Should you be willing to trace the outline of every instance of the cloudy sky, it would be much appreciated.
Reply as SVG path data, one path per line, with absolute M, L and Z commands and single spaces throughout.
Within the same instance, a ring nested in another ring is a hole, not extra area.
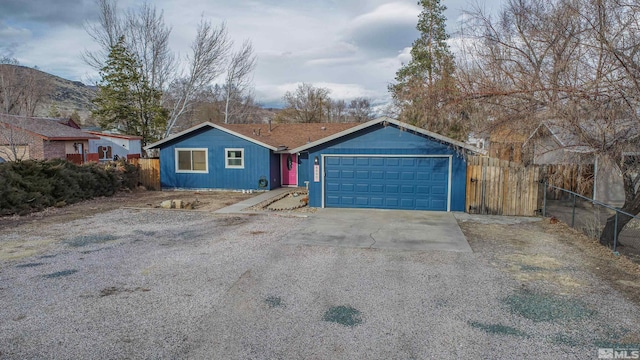
M 361 95 L 379 102 L 388 98 L 387 87 L 402 62 L 408 60 L 408 48 L 418 35 L 415 27 L 420 9 L 414 0 L 304 0 L 157 0 L 151 2 L 164 11 L 165 21 L 172 29 L 171 48 L 182 56 L 186 55 L 201 15 L 217 24 L 226 20 L 230 36 L 239 46 L 246 37 L 252 40 L 258 60 L 254 76 L 255 93 L 258 101 L 266 105 L 276 105 L 286 90 L 294 90 L 298 83 L 305 82 L 329 88 L 333 99 L 350 99 Z M 82 50 L 96 48 L 82 26 L 98 17 L 95 0 L 0 0 L 0 56 L 14 57 L 24 66 L 37 66 L 44 71 L 72 80 L 79 80 L 89 84 L 97 79 L 97 73 L 81 61 Z M 463 8 L 469 4 L 469 0 L 446 0 L 449 33 L 454 32 Z M 121 9 L 138 6 L 142 0 L 121 0 L 117 3 Z

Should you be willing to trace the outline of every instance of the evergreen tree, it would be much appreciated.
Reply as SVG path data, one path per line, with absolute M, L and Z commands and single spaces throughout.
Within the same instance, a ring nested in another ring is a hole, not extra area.
M 131 135 L 138 135 L 139 121 L 135 100 L 135 95 L 140 79 L 137 61 L 125 46 L 124 37 L 120 37 L 117 43 L 111 47 L 106 64 L 100 71 L 101 80 L 98 86 L 98 92 L 93 101 L 96 107 L 92 112 L 101 127 L 109 129 L 115 128 Z
M 419 0 L 418 4 L 423 8 L 419 16 L 417 27 L 420 33 L 420 37 L 414 41 L 411 51 L 411 60 L 396 72 L 396 83 L 389 86 L 395 105 L 399 108 L 401 120 L 415 125 L 424 127 L 432 131 L 457 138 L 462 137 L 456 111 L 447 111 L 446 106 L 456 91 L 454 75 L 454 60 L 447 43 L 449 36 L 446 31 L 444 11 L 446 7 L 440 4 L 440 0 Z
M 111 47 L 106 64 L 100 71 L 101 81 L 98 86 L 98 93 L 93 102 L 96 107 L 92 112 L 101 128 L 115 128 L 130 135 L 143 136 L 143 145 L 160 137 L 166 125 L 168 113 L 161 105 L 162 92 L 151 87 L 148 80 L 143 76 L 137 58 L 126 48 L 124 37 L 120 37 L 117 43 Z

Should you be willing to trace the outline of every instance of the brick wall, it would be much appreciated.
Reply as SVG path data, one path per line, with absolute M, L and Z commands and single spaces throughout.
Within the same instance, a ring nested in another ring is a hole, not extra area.
M 66 159 L 66 155 L 65 142 L 63 141 L 43 141 L 44 158 L 49 159 L 59 158 Z

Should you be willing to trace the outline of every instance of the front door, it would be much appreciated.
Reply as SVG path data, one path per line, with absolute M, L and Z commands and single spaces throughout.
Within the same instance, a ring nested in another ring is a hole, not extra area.
M 297 186 L 297 158 L 296 154 L 281 154 L 282 181 L 282 186 Z

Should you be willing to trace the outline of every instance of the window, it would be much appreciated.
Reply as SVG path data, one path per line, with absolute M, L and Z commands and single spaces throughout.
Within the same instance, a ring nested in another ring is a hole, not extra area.
M 183 172 L 208 173 L 208 166 L 207 162 L 208 154 L 208 149 L 175 149 L 176 167 L 176 172 Z
M 238 149 L 227 148 L 225 151 L 225 168 L 237 168 L 241 169 L 244 168 L 244 149 Z
M 112 151 L 112 147 L 110 146 L 99 146 L 98 149 L 99 160 L 110 160 L 113 158 Z M 81 153 L 81 146 L 83 145 L 75 143 L 77 144 L 74 144 L 74 148 L 76 151 L 76 153 Z M 77 146 L 80 145 L 80 147 Z

